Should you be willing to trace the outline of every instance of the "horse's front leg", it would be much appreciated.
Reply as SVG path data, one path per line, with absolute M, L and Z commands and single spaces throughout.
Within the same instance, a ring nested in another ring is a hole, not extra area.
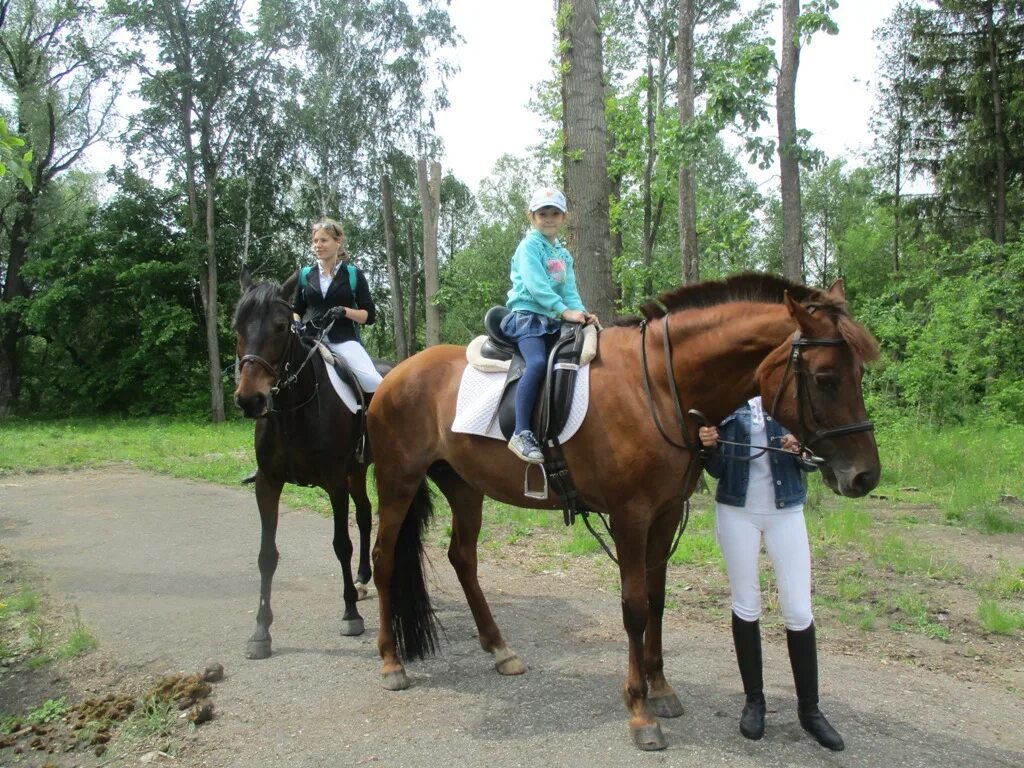
M 660 750 L 668 746 L 654 712 L 648 705 L 644 637 L 649 615 L 646 564 L 648 526 L 640 524 L 643 514 L 636 514 L 632 525 L 613 525 L 621 579 L 623 622 L 628 638 L 628 669 L 623 694 L 626 707 L 630 714 L 629 726 L 635 745 L 642 750 Z
M 359 558 L 358 569 L 355 575 L 355 585 L 359 600 L 365 599 L 368 593 L 367 586 L 370 582 L 372 577 L 370 562 L 371 531 L 372 525 L 372 507 L 366 491 L 366 484 L 367 464 L 354 464 L 348 476 L 349 492 L 355 506 L 355 515 L 359 533 Z
M 679 522 L 679 513 L 673 510 L 661 515 L 652 527 L 648 542 L 648 558 L 647 581 L 649 613 L 645 635 L 645 674 L 648 684 L 648 705 L 657 717 L 678 717 L 684 714 L 682 703 L 665 678 L 662 640 L 667 564 L 672 541 Z
M 255 489 L 261 524 L 261 539 L 258 561 L 261 579 L 260 588 L 260 598 L 255 631 L 247 642 L 246 657 L 252 659 L 261 659 L 269 657 L 272 652 L 272 640 L 269 630 L 273 620 L 271 605 L 272 582 L 279 558 L 276 542 L 280 497 L 283 485 L 281 481 L 268 479 L 262 471 L 258 471 L 255 480 Z
M 357 608 L 358 593 L 352 575 L 351 563 L 353 550 L 348 528 L 348 513 L 349 489 L 346 477 L 341 479 L 335 485 L 327 489 L 332 505 L 334 530 L 333 541 L 333 548 L 341 566 L 343 581 L 344 612 L 342 617 L 340 633 L 344 636 L 358 636 L 364 633 L 364 622 Z

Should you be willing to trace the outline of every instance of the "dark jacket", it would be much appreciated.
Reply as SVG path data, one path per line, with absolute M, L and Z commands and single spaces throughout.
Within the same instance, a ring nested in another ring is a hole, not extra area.
M 305 288 L 301 286 L 301 281 L 297 284 L 292 306 L 294 313 L 304 319 L 309 312 L 307 324 L 311 324 L 318 330 L 324 327 L 323 316 L 329 308 L 340 306 L 364 310 L 368 313 L 366 325 L 372 325 L 375 320 L 375 306 L 364 274 L 357 267 L 356 297 L 352 296 L 347 262 L 339 262 L 334 276 L 325 296 L 321 294 L 318 264 L 309 273 Z M 347 341 L 359 340 L 356 323 L 347 317 L 339 317 L 335 322 L 328 336 L 328 341 L 335 343 Z
M 730 457 L 748 457 L 752 451 L 745 446 L 722 445 L 712 451 L 706 463 L 708 473 L 719 480 L 716 495 L 717 502 L 741 508 L 745 505 L 749 475 L 749 462 Z M 775 493 L 776 509 L 782 509 L 804 503 L 807 496 L 802 471 L 813 471 L 813 465 L 803 461 L 795 454 L 789 455 L 774 451 L 768 452 Z M 750 444 L 751 410 L 749 404 L 745 403 L 719 424 L 719 436 L 721 440 Z M 765 427 L 769 446 L 780 447 L 780 441 L 789 431 L 765 413 Z

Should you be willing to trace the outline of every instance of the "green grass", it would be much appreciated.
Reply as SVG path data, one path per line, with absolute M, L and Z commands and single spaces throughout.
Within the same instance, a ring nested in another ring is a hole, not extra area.
M 78 610 L 76 608 L 74 622 L 68 639 L 56 652 L 57 657 L 64 660 L 71 659 L 96 648 L 98 644 L 97 640 L 82 623 Z
M 1024 629 L 1024 611 L 1004 608 L 995 600 L 983 600 L 978 607 L 978 615 L 981 625 L 989 632 L 1002 635 L 1013 635 L 1018 631 Z
M 894 622 L 890 627 L 895 631 L 911 631 L 918 632 L 932 638 L 947 641 L 950 637 L 949 629 L 944 625 L 931 619 L 928 609 L 923 599 L 917 593 L 906 592 L 896 597 L 895 608 L 902 616 L 903 620 Z
M 932 503 L 940 507 L 947 522 L 973 527 L 987 533 L 1024 532 L 1024 507 L 1004 507 L 1000 502 L 1005 495 L 1024 499 L 1024 475 L 1020 470 L 1020 457 L 1024 452 L 1024 428 L 993 422 L 944 427 L 940 429 L 897 425 L 887 428 L 880 424 L 877 435 L 883 469 L 881 491 L 891 498 Z M 912 487 L 920 489 L 911 495 L 899 489 Z
M 145 700 L 124 722 L 110 746 L 110 754 L 116 756 L 136 748 L 139 744 L 152 743 L 154 739 L 167 737 L 171 734 L 178 717 L 178 711 L 175 703 L 161 697 L 152 697 Z M 160 747 L 161 751 L 174 753 L 172 744 L 165 744 Z
M 40 601 L 39 595 L 28 587 L 25 583 L 22 583 L 18 592 L 0 604 L 0 621 L 16 614 L 28 614 L 33 613 L 38 609 Z
M 960 566 L 936 553 L 932 548 L 894 534 L 887 534 L 880 539 L 872 541 L 868 548 L 874 561 L 880 566 L 902 575 L 917 575 L 949 581 L 962 578 L 963 570 Z
M 1024 596 L 1024 566 L 1016 568 L 1011 568 L 1004 563 L 1001 567 L 998 575 L 992 579 L 979 585 L 979 594 L 1001 599 L 1010 599 Z

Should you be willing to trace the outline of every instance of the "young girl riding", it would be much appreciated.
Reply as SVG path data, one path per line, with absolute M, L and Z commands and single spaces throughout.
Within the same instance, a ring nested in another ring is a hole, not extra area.
M 525 462 L 543 464 L 544 457 L 539 444 L 531 429 L 531 417 L 545 373 L 547 353 L 560 332 L 562 321 L 597 325 L 598 317 L 587 312 L 577 290 L 572 257 L 557 238 L 566 220 L 567 207 L 564 193 L 552 187 L 542 187 L 533 194 L 529 206 L 529 219 L 532 226 L 518 246 L 512 258 L 510 275 L 512 283 L 506 304 L 511 311 L 502 321 L 501 328 L 506 337 L 517 344 L 527 366 L 518 384 L 515 403 L 516 419 L 514 433 L 508 445 L 509 449 Z

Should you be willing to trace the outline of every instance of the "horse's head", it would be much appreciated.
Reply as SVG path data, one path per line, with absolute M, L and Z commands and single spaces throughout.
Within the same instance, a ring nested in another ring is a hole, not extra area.
M 266 414 L 270 406 L 270 391 L 278 384 L 279 374 L 289 347 L 298 340 L 292 326 L 292 310 L 286 297 L 290 296 L 289 285 L 294 286 L 294 275 L 282 287 L 272 282 L 253 283 L 247 272 L 243 271 L 240 281 L 243 292 L 236 309 L 233 321 L 237 342 L 237 354 L 241 362 L 238 382 L 234 395 L 235 401 L 247 417 L 256 418 Z
M 790 429 L 806 447 L 826 461 L 822 468 L 823 479 L 834 492 L 851 497 L 864 496 L 877 485 L 880 475 L 880 462 L 871 424 L 866 414 L 861 387 L 865 362 L 878 356 L 878 344 L 869 332 L 851 318 L 847 312 L 842 282 L 838 280 L 819 301 L 797 302 L 787 293 L 784 301 L 798 330 L 764 360 L 756 374 L 765 406 L 773 408 L 775 417 Z

